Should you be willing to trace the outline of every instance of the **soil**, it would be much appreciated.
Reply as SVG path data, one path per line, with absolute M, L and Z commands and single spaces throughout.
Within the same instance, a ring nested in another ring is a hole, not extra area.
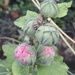
M 6 14 L 2 12 L 0 12 L 1 16 L 0 14 L 0 38 L 3 37 L 8 37 L 13 38 L 18 40 L 19 34 L 18 30 L 19 28 L 14 25 L 14 20 L 19 17 L 19 14 L 15 14 L 17 13 L 13 11 L 13 12 L 10 13 L 10 14 Z M 12 41 L 5 39 L 0 39 L 0 57 L 1 59 L 5 59 L 7 57 L 3 56 L 3 54 L 2 45 L 5 44 L 12 43 Z M 12 13 L 14 13 L 14 15 L 13 17 Z M 15 15 L 17 17 L 14 17 Z

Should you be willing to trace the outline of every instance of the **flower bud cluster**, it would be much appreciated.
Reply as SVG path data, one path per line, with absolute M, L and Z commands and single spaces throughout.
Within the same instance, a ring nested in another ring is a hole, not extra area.
M 41 8 L 40 10 L 41 14 L 39 14 L 37 18 L 32 18 L 26 21 L 24 26 L 23 29 L 23 30 L 25 34 L 26 35 L 31 39 L 33 40 L 33 45 L 29 44 L 21 44 L 16 48 L 15 53 L 15 59 L 18 63 L 22 65 L 27 66 L 38 64 L 45 66 L 49 66 L 53 61 L 54 60 L 55 52 L 56 47 L 54 46 L 58 41 L 59 37 L 59 33 L 57 29 L 53 26 L 54 25 L 48 22 L 48 21 L 43 18 L 46 17 L 53 17 L 58 11 L 58 9 L 55 1 L 53 0 L 44 0 L 41 4 Z M 37 45 L 37 48 L 34 46 Z
M 33 66 L 36 62 L 41 65 L 46 66 L 50 65 L 52 62 L 54 58 L 55 54 L 55 53 L 52 47 L 51 46 L 47 46 L 39 45 L 36 51 L 35 48 L 36 47 L 26 44 L 21 44 L 18 46 L 17 47 L 15 51 L 15 58 L 16 62 L 19 62 L 17 63 L 24 66 L 28 66 L 33 64 Z

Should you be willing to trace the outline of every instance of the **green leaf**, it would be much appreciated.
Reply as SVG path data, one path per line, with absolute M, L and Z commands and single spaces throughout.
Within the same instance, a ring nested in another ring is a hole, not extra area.
M 58 14 L 53 18 L 58 18 L 56 17 L 60 18 L 66 16 L 68 11 L 68 8 L 70 8 L 72 4 L 72 1 L 68 2 L 58 3 Z
M 0 5 L 2 5 L 4 1 L 5 0 L 0 0 Z
M 26 15 L 17 19 L 14 23 L 15 23 L 15 25 L 21 28 L 23 27 L 26 21 L 30 18 L 35 18 L 38 14 L 36 12 L 30 11 L 28 10 Z
M 4 53 L 4 55 L 8 57 L 6 59 L 1 61 L 0 64 L 4 65 L 6 68 L 11 69 L 12 64 L 14 60 L 14 55 L 15 45 L 11 44 L 7 45 L 3 45 L 3 48 L 2 46 Z
M 29 68 L 28 67 L 24 67 L 20 65 L 18 65 L 14 60 L 13 66 L 12 64 L 12 69 L 13 75 L 28 75 L 29 73 Z
M 51 65 L 48 67 L 43 67 L 39 66 L 38 69 L 38 73 L 37 71 L 38 75 L 69 75 L 67 74 L 68 68 L 67 66 L 64 62 L 63 64 L 63 60 L 62 62 L 63 58 L 59 56 L 56 56 L 52 64 L 53 65 Z
M 0 75 L 5 75 L 9 74 L 9 73 L 8 69 L 4 67 L 4 66 L 0 64 Z

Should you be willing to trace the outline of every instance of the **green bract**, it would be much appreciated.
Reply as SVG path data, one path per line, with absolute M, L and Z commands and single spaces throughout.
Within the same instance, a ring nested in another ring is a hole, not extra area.
M 45 0 L 41 3 L 40 8 L 40 13 L 43 15 L 45 15 L 43 16 L 47 18 L 48 17 L 54 17 L 58 12 L 58 7 L 55 1 L 53 0 Z
M 27 20 L 23 28 L 23 30 L 27 36 L 28 35 L 30 38 L 34 39 L 35 37 L 35 31 L 37 31 L 33 29 L 33 22 L 36 20 L 34 18 L 32 19 Z
M 46 46 L 50 46 L 56 44 L 59 38 L 59 33 L 57 29 L 54 28 L 56 27 L 52 27 L 54 26 L 50 23 L 46 23 L 46 24 L 39 27 L 36 32 L 35 35 L 36 38 L 39 43 Z
M 54 59 L 55 53 L 52 47 L 48 46 L 44 46 L 40 45 L 37 50 L 37 58 L 38 64 L 39 64 L 43 66 L 48 66 L 52 63 Z

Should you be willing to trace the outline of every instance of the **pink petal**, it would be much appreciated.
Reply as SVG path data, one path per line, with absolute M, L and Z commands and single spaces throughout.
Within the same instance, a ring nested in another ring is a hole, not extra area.
M 55 54 L 54 50 L 50 47 L 46 46 L 48 47 L 39 55 L 51 54 L 54 56 L 55 56 Z
M 26 59 L 27 57 L 31 57 L 33 54 L 32 53 L 28 51 L 28 47 L 30 46 L 27 45 L 23 45 L 25 46 L 19 46 L 18 45 L 17 50 L 15 54 L 15 57 L 18 59 L 22 59 L 23 62 L 27 64 L 27 60 Z

